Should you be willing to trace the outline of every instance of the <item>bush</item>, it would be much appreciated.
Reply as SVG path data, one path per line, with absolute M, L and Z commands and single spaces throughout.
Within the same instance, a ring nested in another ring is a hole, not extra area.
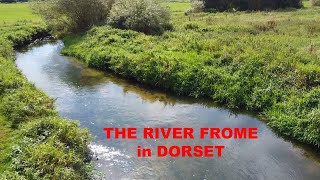
M 204 8 L 205 8 L 204 3 L 202 0 L 193 0 L 191 3 L 191 8 L 187 11 L 189 12 L 196 13 L 203 12 Z
M 261 10 L 276 9 L 293 7 L 294 8 L 301 8 L 302 6 L 302 1 L 300 0 L 204 0 L 205 8 L 208 9 L 215 9 L 221 11 L 232 9 L 243 10 Z
M 35 0 L 35 3 L 33 3 L 33 9 L 36 13 L 40 14 L 50 27 L 56 32 L 62 33 L 73 32 L 77 32 L 86 30 L 95 25 L 105 22 L 113 0 L 43 0 Z
M 130 29 L 148 34 L 161 34 L 165 30 L 171 29 L 170 20 L 170 13 L 167 7 L 161 5 L 159 1 L 155 0 L 116 0 L 111 10 L 110 15 L 110 21 L 111 25 L 117 28 L 126 29 Z
M 310 0 L 312 6 L 320 6 L 320 0 Z

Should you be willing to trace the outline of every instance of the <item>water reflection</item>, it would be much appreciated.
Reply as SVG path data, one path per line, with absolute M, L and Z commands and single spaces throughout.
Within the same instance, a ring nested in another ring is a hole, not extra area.
M 31 47 L 17 54 L 17 65 L 30 81 L 34 82 L 36 86 L 42 89 L 52 97 L 57 98 L 56 106 L 62 116 L 72 119 L 78 119 L 83 127 L 89 128 L 92 134 L 96 136 L 91 148 L 96 155 L 95 162 L 98 169 L 104 173 L 107 179 L 320 179 L 320 166 L 317 160 L 319 155 L 298 147 L 274 134 L 264 123 L 251 116 L 241 114 L 235 115 L 226 109 L 218 108 L 208 101 L 191 100 L 184 98 L 179 98 L 140 86 L 101 72 L 86 68 L 80 64 L 60 55 L 60 51 L 63 46 L 61 42 L 47 43 Z M 203 127 L 241 127 L 259 127 L 259 139 L 254 141 L 250 140 L 216 140 L 195 138 L 195 140 L 147 140 L 139 138 L 138 140 L 106 140 L 102 127 L 192 127 L 196 129 Z M 226 149 L 222 158 L 159 158 L 155 156 L 148 158 L 136 158 L 136 147 L 139 145 L 152 148 L 155 152 L 157 145 L 225 145 Z

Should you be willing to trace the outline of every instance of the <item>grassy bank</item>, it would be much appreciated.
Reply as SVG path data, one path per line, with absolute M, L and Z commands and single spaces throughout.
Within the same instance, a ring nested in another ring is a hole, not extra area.
M 185 16 L 185 9 L 172 3 L 174 30 L 159 36 L 150 36 L 128 30 L 120 30 L 107 27 L 96 27 L 84 35 L 67 37 L 64 39 L 66 46 L 63 53 L 83 60 L 88 66 L 107 71 L 159 88 L 181 95 L 196 97 L 206 97 L 234 109 L 245 109 L 257 112 L 268 121 L 270 126 L 282 134 L 302 142 L 316 146 L 320 146 L 320 44 L 320 9 L 310 7 L 299 10 L 288 10 L 264 12 L 202 13 Z
M 37 89 L 33 84 L 29 83 L 16 67 L 14 61 L 14 46 L 19 46 L 25 43 L 29 43 L 34 36 L 44 34 L 47 30 L 43 24 L 34 22 L 33 19 L 11 23 L 6 23 L 11 17 L 6 17 L 6 14 L 0 14 L 0 22 L 5 22 L 0 25 L 0 179 L 90 179 L 89 151 L 88 147 L 89 139 L 89 134 L 86 130 L 80 129 L 77 123 L 66 120 L 60 118 L 54 108 L 54 101 L 43 92 Z M 0 12 L 3 13 L 3 9 L 4 5 L 0 4 Z

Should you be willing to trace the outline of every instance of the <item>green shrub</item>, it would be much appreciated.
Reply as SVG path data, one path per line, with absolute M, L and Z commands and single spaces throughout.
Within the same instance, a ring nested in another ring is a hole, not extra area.
M 203 12 L 205 7 L 204 4 L 205 3 L 201 0 L 192 0 L 191 5 L 191 7 L 188 11 L 188 12 L 197 13 Z
M 109 12 L 113 0 L 44 0 L 35 0 L 32 7 L 35 12 L 43 17 L 43 18 L 52 29 L 56 32 L 62 33 L 83 31 L 88 29 L 94 25 L 100 24 L 106 21 L 107 16 Z
M 22 122 L 27 121 L 34 118 L 43 117 L 50 115 L 54 115 L 57 113 L 53 110 L 54 108 L 54 101 L 50 98 L 46 96 L 43 92 L 37 90 L 31 86 L 25 86 L 14 91 L 2 98 L 2 102 L 0 106 L 0 110 L 7 118 L 12 123 L 12 127 L 16 127 Z
M 123 29 L 131 29 L 137 31 L 143 32 L 147 34 L 161 34 L 166 30 L 171 28 L 170 21 L 170 13 L 168 7 L 163 6 L 159 1 L 155 0 L 116 0 L 111 10 L 110 15 L 110 22 L 112 26 Z

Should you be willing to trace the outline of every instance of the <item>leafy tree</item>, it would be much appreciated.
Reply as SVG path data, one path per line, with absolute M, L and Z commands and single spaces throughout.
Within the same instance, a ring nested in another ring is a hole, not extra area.
M 42 16 L 49 26 L 56 32 L 62 33 L 75 32 L 79 32 L 84 31 L 95 25 L 97 25 L 105 22 L 111 6 L 114 0 L 35 0 L 32 6 L 34 11 Z
M 113 26 L 118 28 L 127 29 L 131 29 L 137 31 L 143 32 L 147 34 L 161 34 L 164 30 L 171 29 L 170 20 L 170 12 L 168 7 L 162 5 L 160 1 L 154 0 L 116 0 L 111 10 L 110 15 L 110 21 Z

